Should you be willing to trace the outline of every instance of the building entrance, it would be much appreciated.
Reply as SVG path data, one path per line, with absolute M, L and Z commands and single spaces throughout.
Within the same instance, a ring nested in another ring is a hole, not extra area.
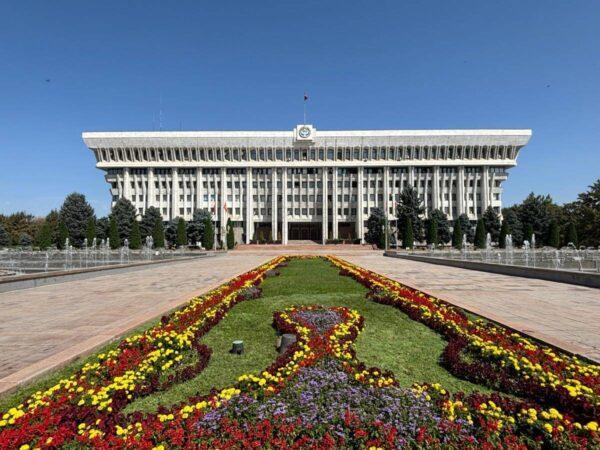
M 288 223 L 288 240 L 311 240 L 321 244 L 322 238 L 322 227 L 321 223 L 303 222 Z

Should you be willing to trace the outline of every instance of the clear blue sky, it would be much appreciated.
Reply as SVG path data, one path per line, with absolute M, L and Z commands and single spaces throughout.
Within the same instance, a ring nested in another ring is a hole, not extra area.
M 162 95 L 163 129 L 291 129 L 302 120 L 302 94 L 309 92 L 309 120 L 319 129 L 417 128 L 533 128 L 533 139 L 521 154 L 505 186 L 505 206 L 521 200 L 531 191 L 549 194 L 559 202 L 571 201 L 600 175 L 600 1 L 341 1 L 214 1 L 39 1 L 4 1 L 0 6 L 0 213 L 26 210 L 41 215 L 60 205 L 65 195 L 73 191 L 84 192 L 100 216 L 107 214 L 110 200 L 106 183 L 80 137 L 83 130 L 151 130 L 157 122 Z

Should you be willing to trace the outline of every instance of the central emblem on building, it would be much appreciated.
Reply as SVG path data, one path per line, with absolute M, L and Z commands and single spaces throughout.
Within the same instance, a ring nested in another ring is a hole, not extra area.
M 296 126 L 294 135 L 296 141 L 301 142 L 311 142 L 314 140 L 315 130 L 312 125 L 303 124 Z

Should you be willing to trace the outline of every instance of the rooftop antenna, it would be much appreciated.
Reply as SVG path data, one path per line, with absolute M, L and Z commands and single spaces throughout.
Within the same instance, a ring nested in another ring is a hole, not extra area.
M 159 131 L 162 131 L 162 121 L 163 117 L 162 102 L 162 92 L 160 95 L 160 101 L 159 118 Z

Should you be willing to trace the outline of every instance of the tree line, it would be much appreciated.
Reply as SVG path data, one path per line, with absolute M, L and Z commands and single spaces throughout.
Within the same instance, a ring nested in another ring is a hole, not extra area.
M 587 191 L 580 193 L 575 201 L 561 205 L 556 204 L 549 195 L 537 195 L 532 192 L 521 203 L 502 209 L 502 218 L 491 206 L 486 209 L 479 220 L 472 222 L 466 214 L 462 214 L 451 223 L 445 213 L 439 209 L 430 210 L 425 218 L 425 208 L 416 190 L 409 186 L 401 193 L 396 212 L 396 227 L 398 239 L 404 248 L 413 248 L 416 242 L 425 243 L 437 246 L 450 244 L 459 250 L 463 245 L 463 238 L 478 248 L 485 248 L 488 232 L 492 243 L 501 248 L 505 247 L 506 235 L 511 235 L 513 244 L 521 247 L 526 240 L 531 243 L 534 235 L 537 247 L 542 245 L 558 248 L 568 245 L 591 247 L 600 246 L 600 179 L 588 187 Z M 385 242 L 385 215 L 381 209 L 375 208 L 367 220 L 367 230 L 365 240 L 382 248 Z M 389 233 L 390 242 L 395 241 L 395 233 Z
M 84 195 L 79 193 L 72 193 L 66 197 L 59 210 L 53 210 L 45 217 L 36 217 L 25 212 L 19 212 L 8 215 L 0 215 L 0 247 L 20 246 L 25 247 L 35 247 L 43 250 L 53 247 L 63 250 L 68 237 L 70 245 L 81 249 L 86 239 L 89 246 L 94 241 L 108 240 L 112 249 L 120 248 L 127 239 L 130 249 L 140 249 L 148 236 L 152 237 L 155 249 L 170 246 L 200 245 L 207 250 L 213 249 L 215 232 L 210 211 L 206 209 L 195 211 L 192 220 L 186 222 L 183 218 L 179 217 L 165 224 L 158 208 L 150 206 L 139 219 L 135 208 L 129 200 L 122 198 L 117 201 L 107 217 L 97 218 L 92 207 L 87 201 Z M 228 248 L 234 248 L 235 241 L 232 223 L 228 219 L 226 242 Z

